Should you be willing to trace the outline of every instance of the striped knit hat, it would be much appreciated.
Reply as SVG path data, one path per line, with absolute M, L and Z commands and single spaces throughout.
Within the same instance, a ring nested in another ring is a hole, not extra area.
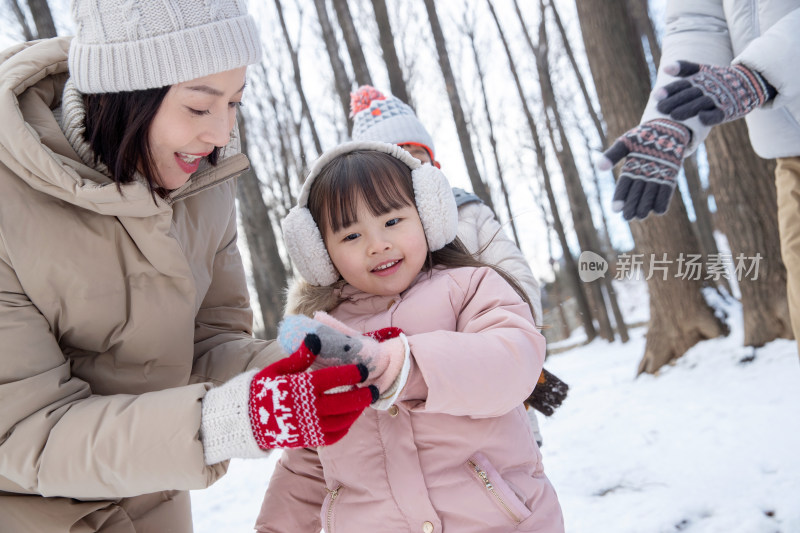
M 354 141 L 379 141 L 394 144 L 414 144 L 422 146 L 428 151 L 432 161 L 435 161 L 433 139 L 418 119 L 410 106 L 393 96 L 387 96 L 371 86 L 363 85 L 351 94 L 350 115 L 354 120 L 352 136 Z
M 261 59 L 261 44 L 255 21 L 247 12 L 244 0 L 72 0 L 72 14 L 78 32 L 71 43 L 68 60 L 70 75 L 77 89 L 84 94 L 131 91 L 163 87 L 255 63 Z

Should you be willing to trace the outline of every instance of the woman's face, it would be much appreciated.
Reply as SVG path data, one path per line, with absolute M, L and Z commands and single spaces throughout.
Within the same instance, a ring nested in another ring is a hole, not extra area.
M 149 130 L 150 146 L 159 179 L 159 185 L 169 191 L 181 187 L 198 168 L 202 159 L 210 154 L 215 147 L 222 147 L 228 143 L 235 123 L 236 110 L 240 104 L 245 84 L 246 66 L 210 75 L 174 85 L 167 92 L 154 118 Z

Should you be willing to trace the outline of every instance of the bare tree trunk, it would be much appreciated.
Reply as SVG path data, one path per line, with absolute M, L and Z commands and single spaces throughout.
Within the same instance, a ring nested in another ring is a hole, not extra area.
M 553 224 L 560 241 L 568 275 L 573 285 L 574 293 L 585 332 L 588 340 L 594 339 L 597 334 L 593 324 L 591 308 L 587 297 L 582 288 L 578 273 L 578 268 L 569 248 L 564 227 L 559 214 L 546 161 L 544 149 L 539 138 L 538 132 L 523 89 L 510 48 L 498 24 L 499 35 L 507 56 L 511 73 L 517 89 L 523 112 L 526 118 L 530 133 L 534 142 L 537 161 L 542 172 L 544 185 L 553 218 Z M 486 0 L 490 10 L 495 13 L 490 0 Z
M 386 66 L 388 74 L 391 92 L 396 97 L 402 101 L 413 107 L 410 101 L 403 74 L 398 57 L 394 42 L 394 38 L 386 5 L 385 0 L 372 0 L 373 8 L 379 32 L 379 39 L 384 62 Z
M 616 252 L 611 242 L 610 233 L 606 211 L 603 206 L 604 204 L 600 192 L 600 178 L 595 166 L 589 156 L 588 167 L 592 169 L 592 180 L 595 191 L 594 200 L 598 207 L 601 216 L 602 226 L 602 233 L 600 234 L 601 246 L 604 251 L 602 255 L 606 257 Z M 589 137 L 583 129 L 579 127 L 577 129 L 580 133 L 584 142 L 584 146 L 587 154 L 591 154 L 592 149 L 590 142 Z
M 651 216 L 643 221 L 629 223 L 638 252 L 643 255 L 644 268 L 649 278 L 650 319 L 644 354 L 639 366 L 638 372 L 654 373 L 664 365 L 682 356 L 686 350 L 701 340 L 713 338 L 727 333 L 727 328 L 715 315 L 704 299 L 702 292 L 703 280 L 683 279 L 675 275 L 676 260 L 681 256 L 699 251 L 699 245 L 690 226 L 680 194 L 674 194 L 669 211 L 664 216 Z M 577 0 L 576 6 L 588 59 L 595 83 L 609 138 L 616 138 L 638 123 L 650 92 L 650 77 L 638 33 L 629 17 L 625 0 Z M 664 258 L 672 262 L 667 264 L 654 264 L 651 260 Z M 654 267 L 665 267 L 664 271 L 650 270 Z
M 549 4 L 554 16 L 555 21 L 560 33 L 562 44 L 575 74 L 588 111 L 597 131 L 602 146 L 607 146 L 606 137 L 604 128 L 600 117 L 595 109 L 590 96 L 583 76 L 578 66 L 559 14 L 554 2 L 550 0 Z M 516 0 L 514 0 L 515 8 L 521 20 L 523 20 Z
M 445 83 L 467 170 L 474 193 L 483 200 L 485 204 L 494 209 L 493 203 L 488 188 L 481 178 L 474 155 L 471 139 L 464 114 L 446 46 L 444 37 L 433 0 L 424 0 L 432 32 L 437 50 L 439 63 Z
M 46 0 L 28 0 L 28 6 L 31 12 L 37 31 L 38 39 L 56 37 L 57 33 L 50 9 Z
M 250 254 L 253 278 L 263 320 L 265 338 L 275 338 L 277 334 L 277 326 L 283 314 L 283 296 L 287 275 L 277 247 L 277 243 L 268 211 L 263 199 L 258 178 L 252 168 L 238 178 L 237 194 L 242 224 L 244 228 L 246 241 Z M 246 119 L 240 114 L 239 128 L 243 153 L 248 154 Z
M 373 85 L 357 32 L 346 0 L 333 0 L 333 5 L 336 12 L 337 16 L 350 57 L 356 81 L 358 85 Z
M 544 2 L 540 0 L 541 17 L 539 27 L 539 46 L 534 45 L 520 11 L 517 12 L 524 38 L 535 59 L 543 104 L 545 108 L 545 120 L 552 147 L 561 168 L 570 205 L 574 226 L 581 250 L 594 252 L 602 256 L 602 248 L 593 224 L 592 215 L 570 144 L 561 117 L 551 80 L 548 53 L 548 41 L 545 21 Z M 593 315 L 598 320 L 600 336 L 609 341 L 614 341 L 614 334 L 602 288 L 603 280 L 599 279 L 586 283 Z M 491 4 L 489 6 L 502 40 L 505 41 L 500 23 Z M 625 331 L 624 321 L 620 320 L 622 331 Z M 613 296 L 613 291 L 609 291 L 608 297 Z
M 701 250 L 705 257 L 713 256 L 719 253 L 714 234 L 714 226 L 708 202 L 708 197 L 705 190 L 702 186 L 697 165 L 696 153 L 684 160 L 684 171 L 696 217 L 694 226 Z M 727 279 L 723 277 L 715 281 L 716 285 L 725 289 L 729 295 L 733 293 Z
M 548 300 L 552 302 L 552 311 L 554 315 L 557 314 L 558 328 L 565 334 L 560 338 L 565 338 L 569 337 L 570 331 L 570 323 L 567 319 L 564 307 L 565 299 L 562 288 L 563 276 L 559 276 L 556 268 L 557 262 L 554 256 L 551 235 L 555 232 L 553 223 L 548 215 L 546 203 L 541 196 L 534 193 L 532 187 L 529 186 L 532 195 L 536 200 L 542 212 L 542 217 L 545 222 L 547 231 L 547 242 L 549 263 L 553 269 L 554 275 L 554 279 L 552 285 L 552 291 L 548 295 Z M 556 323 L 556 318 L 552 317 L 552 322 Z
M 752 149 L 744 121 L 740 120 L 714 127 L 706 140 L 710 171 L 709 180 L 718 208 L 717 215 L 721 228 L 727 235 L 735 266 L 740 253 L 745 258 L 760 256 L 758 275 L 754 278 L 753 273 L 737 278 L 741 294 L 745 345 L 759 347 L 777 338 L 793 338 L 789 314 L 786 287 L 786 270 L 781 258 L 777 216 L 777 203 L 774 179 L 775 161 L 759 159 Z M 752 261 L 745 259 L 743 265 L 751 265 Z
M 323 38 L 333 71 L 336 91 L 339 98 L 344 118 L 347 128 L 348 134 L 352 133 L 352 125 L 349 118 L 350 110 L 350 99 L 351 83 L 346 71 L 345 66 L 339 55 L 338 43 L 329 18 L 325 0 L 314 0 L 319 22 L 321 27 Z
M 22 10 L 17 0 L 7 0 L 18 21 L 22 30 L 25 41 L 30 41 L 35 39 L 35 38 L 27 22 L 25 14 Z
M 649 15 L 649 4 L 648 0 L 628 0 L 628 8 L 632 19 L 639 34 L 646 39 L 652 57 L 653 65 L 660 65 L 661 52 L 660 45 L 651 19 Z
M 302 113 L 306 119 L 314 142 L 315 148 L 319 155 L 323 152 L 322 147 L 314 122 L 312 118 L 303 87 L 298 55 L 297 51 L 292 44 L 285 21 L 280 0 L 275 0 L 276 8 L 278 12 L 280 23 L 286 44 L 292 61 L 294 74 L 294 80 L 297 92 L 301 101 Z
M 465 23 L 465 32 L 470 41 L 482 94 L 485 114 L 486 114 L 489 132 L 489 139 L 492 150 L 497 174 L 509 218 L 509 223 L 511 227 L 516 246 L 520 248 L 520 242 L 516 225 L 510 203 L 509 195 L 505 181 L 498 151 L 497 141 L 495 135 L 494 125 L 489 107 L 485 77 L 481 63 L 475 40 L 474 26 L 467 28 Z

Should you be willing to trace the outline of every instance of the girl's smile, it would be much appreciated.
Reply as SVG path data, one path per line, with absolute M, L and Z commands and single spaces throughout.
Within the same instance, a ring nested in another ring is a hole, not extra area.
M 324 241 L 332 262 L 344 279 L 350 284 L 366 293 L 377 295 L 389 295 L 398 294 L 406 290 L 421 271 L 427 257 L 427 242 L 419 216 L 415 206 L 409 205 L 375 216 L 361 199 L 358 203 L 356 222 L 335 232 L 326 228 Z

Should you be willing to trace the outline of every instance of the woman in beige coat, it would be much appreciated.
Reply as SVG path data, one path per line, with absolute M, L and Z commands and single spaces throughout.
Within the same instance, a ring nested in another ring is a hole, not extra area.
M 0 530 L 4 532 L 192 532 L 188 489 L 204 489 L 224 474 L 228 458 L 263 456 L 269 447 L 309 445 L 303 434 L 283 441 L 249 420 L 251 377 L 282 354 L 275 344 L 251 338 L 251 314 L 243 267 L 236 244 L 235 177 L 249 167 L 246 157 L 239 153 L 234 118 L 244 87 L 246 66 L 261 59 L 256 25 L 237 0 L 182 2 L 74 0 L 77 36 L 22 44 L 0 53 L 0 406 Z M 358 415 L 368 403 L 361 394 L 351 410 Z M 313 385 L 306 385 L 312 410 L 318 405 Z M 333 441 L 323 425 L 317 443 Z M 295 375 L 279 376 L 289 383 Z M 284 407 L 293 407 L 291 394 Z

